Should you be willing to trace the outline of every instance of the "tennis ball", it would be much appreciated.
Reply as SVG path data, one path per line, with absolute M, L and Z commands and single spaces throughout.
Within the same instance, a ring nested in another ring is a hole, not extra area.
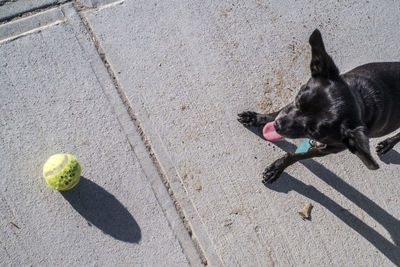
M 46 162 L 43 167 L 43 175 L 48 185 L 53 188 L 57 190 L 63 191 L 68 190 L 72 188 L 79 182 L 81 171 L 81 167 L 77 159 L 73 155 L 67 154 L 55 154 L 50 157 Z

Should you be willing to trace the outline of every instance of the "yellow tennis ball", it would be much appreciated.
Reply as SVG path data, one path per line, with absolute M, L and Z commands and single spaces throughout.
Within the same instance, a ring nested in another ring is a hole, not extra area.
M 48 185 L 53 188 L 57 190 L 63 191 L 68 190 L 72 188 L 79 182 L 81 171 L 81 167 L 77 159 L 73 155 L 67 154 L 55 154 L 50 157 L 46 162 L 43 167 L 43 175 Z

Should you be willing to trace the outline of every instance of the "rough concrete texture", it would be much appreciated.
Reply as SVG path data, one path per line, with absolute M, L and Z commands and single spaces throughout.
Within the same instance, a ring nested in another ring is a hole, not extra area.
M 33 11 L 40 8 L 43 8 L 62 3 L 66 2 L 68 0 L 28 0 L 30 1 L 24 0 L 0 0 L 0 21 L 5 20 L 24 13 L 27 12 Z
M 153 163 L 108 74 L 89 35 L 72 5 L 67 5 L 35 15 L 31 20 L 49 22 L 37 28 L 35 22 L 30 29 L 24 19 L 0 26 L 0 33 L 5 26 L 9 37 L 0 41 L 0 147 L 0 167 L 2 174 L 0 181 L 0 266 L 162 266 L 201 265 L 200 258 Z M 47 187 L 42 176 L 42 165 L 51 154 L 64 152 L 73 153 L 79 160 L 83 168 L 81 180 L 73 190 L 61 193 Z M 11 34 L 10 28 L 15 28 L 15 35 Z
M 327 49 L 343 72 L 368 61 L 400 61 L 398 28 L 400 5 L 397 1 L 366 2 L 352 1 L 329 2 L 313 1 L 170 1 L 79 0 L 85 8 L 78 8 L 88 29 L 84 26 L 73 5 L 65 5 L 45 11 L 36 9 L 58 4 L 62 1 L 0 1 L 0 22 L 29 10 L 33 13 L 0 25 L 0 146 L 0 168 L 3 174 L 0 185 L 0 265 L 105 265 L 166 266 L 201 265 L 199 253 L 203 253 L 209 266 L 253 266 L 290 265 L 303 266 L 348 265 L 377 266 L 400 265 L 399 182 L 400 155 L 397 148 L 381 158 L 379 171 L 368 171 L 354 155 L 347 152 L 293 165 L 270 189 L 261 185 L 261 174 L 265 167 L 286 151 L 293 151 L 298 140 L 268 143 L 245 129 L 236 120 L 236 114 L 244 110 L 259 110 L 266 112 L 279 108 L 293 98 L 300 84 L 308 79 L 310 54 L 307 38 L 317 26 L 322 32 Z M 59 193 L 47 187 L 41 175 L 41 167 L 49 155 L 66 151 L 77 156 L 83 167 L 81 182 L 73 191 Z M 297 212 L 310 201 L 313 205 L 311 220 L 303 221 Z M 137 130 L 135 124 L 144 132 L 147 148 Z M 186 230 L 175 207 L 185 216 Z M 130 117 L 126 109 L 129 104 L 132 109 Z M 168 193 L 162 179 L 168 180 Z M 108 71 L 99 56 L 107 61 Z M 116 74 L 113 83 L 110 74 Z
M 111 5 L 119 2 L 123 2 L 125 0 L 79 0 L 76 2 L 78 2 L 82 5 L 87 8 L 101 8 L 110 4 L 112 4 Z
M 328 266 L 383 266 L 400 264 L 400 223 L 399 197 L 400 189 L 399 171 L 400 155 L 395 150 L 385 156 L 378 171 L 368 171 L 354 155 L 347 152 L 315 160 L 308 160 L 293 166 L 270 189 L 261 185 L 261 174 L 266 166 L 284 153 L 281 149 L 294 151 L 294 145 L 288 142 L 280 142 L 277 146 L 264 141 L 242 127 L 236 120 L 236 114 L 244 110 L 259 110 L 267 112 L 278 108 L 292 99 L 300 85 L 309 78 L 310 53 L 307 41 L 310 33 L 316 28 L 321 29 L 327 49 L 343 72 L 363 63 L 374 61 L 400 61 L 399 1 L 172 1 L 120 1 L 106 8 L 91 10 L 84 14 L 133 109 L 179 202 L 210 265 L 243 266 Z M 311 221 L 303 221 L 296 212 L 309 202 L 314 205 Z

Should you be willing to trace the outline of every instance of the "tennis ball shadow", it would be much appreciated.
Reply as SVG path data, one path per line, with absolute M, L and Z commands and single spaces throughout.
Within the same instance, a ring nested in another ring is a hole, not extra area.
M 141 239 L 141 231 L 139 226 L 133 217 L 128 211 L 115 197 L 115 196 L 105 190 L 100 186 L 86 178 L 81 176 L 79 182 L 76 187 L 68 191 L 61 191 L 62 196 L 67 200 L 76 211 L 88 221 L 89 225 L 94 225 L 105 233 L 121 241 L 132 243 L 138 243 Z

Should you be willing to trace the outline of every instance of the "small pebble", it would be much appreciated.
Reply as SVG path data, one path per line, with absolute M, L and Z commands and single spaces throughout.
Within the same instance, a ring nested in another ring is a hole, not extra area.
M 195 182 L 193 185 L 193 189 L 197 191 L 199 191 L 203 188 L 202 187 L 199 182 Z

